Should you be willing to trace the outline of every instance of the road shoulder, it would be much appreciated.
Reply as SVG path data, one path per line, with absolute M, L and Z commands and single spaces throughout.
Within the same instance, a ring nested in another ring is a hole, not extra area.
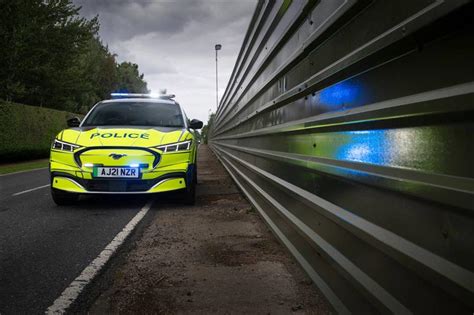
M 197 206 L 187 207 L 174 203 L 162 204 L 155 202 L 155 215 L 152 221 L 119 266 L 111 270 L 109 285 L 92 304 L 88 312 L 92 314 L 115 313 L 271 313 L 282 314 L 292 312 L 319 314 L 329 313 L 329 307 L 326 301 L 286 250 L 281 246 L 246 200 L 240 194 L 223 168 L 206 146 L 201 146 L 199 166 L 199 196 Z

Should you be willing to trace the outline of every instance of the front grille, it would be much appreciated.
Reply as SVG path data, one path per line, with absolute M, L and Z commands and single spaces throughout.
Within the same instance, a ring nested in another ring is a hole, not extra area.
M 144 180 L 122 180 L 114 179 L 110 180 L 106 179 L 94 179 L 92 180 L 83 180 L 85 183 L 84 187 L 89 191 L 100 192 L 100 191 L 107 192 L 135 192 L 146 191 L 150 189 L 154 185 L 162 179 Z

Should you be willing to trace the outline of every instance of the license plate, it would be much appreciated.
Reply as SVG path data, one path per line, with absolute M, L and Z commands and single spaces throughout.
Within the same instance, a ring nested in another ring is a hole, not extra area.
M 93 169 L 93 177 L 115 178 L 138 178 L 139 176 L 139 170 L 138 168 L 128 167 L 97 167 Z

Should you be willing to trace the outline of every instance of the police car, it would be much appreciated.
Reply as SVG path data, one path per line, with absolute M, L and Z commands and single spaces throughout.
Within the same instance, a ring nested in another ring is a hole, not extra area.
M 188 120 L 182 108 L 174 99 L 174 95 L 160 94 L 162 95 L 112 93 L 112 100 L 105 100 L 96 104 L 84 118 L 82 122 L 77 118 L 67 120 L 69 128 L 62 131 L 57 135 L 52 144 L 50 158 L 51 190 L 53 201 L 59 205 L 74 203 L 80 194 L 147 194 L 181 190 L 183 201 L 188 204 L 193 204 L 195 200 L 195 191 L 197 180 L 196 164 L 197 152 L 196 129 L 202 128 L 203 123 L 198 120 Z

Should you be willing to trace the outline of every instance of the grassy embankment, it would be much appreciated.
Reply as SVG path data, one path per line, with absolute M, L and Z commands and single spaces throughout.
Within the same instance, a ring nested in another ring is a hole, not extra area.
M 77 115 L 71 113 L 52 109 L 7 102 L 0 100 L 0 174 L 36 168 L 46 167 L 48 163 L 47 160 L 51 143 L 57 133 L 66 127 L 66 119 Z

